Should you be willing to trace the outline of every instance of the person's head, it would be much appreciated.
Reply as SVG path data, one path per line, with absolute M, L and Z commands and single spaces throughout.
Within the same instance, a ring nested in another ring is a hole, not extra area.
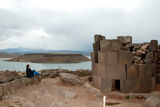
M 29 64 L 25 66 L 27 67 L 25 68 L 30 69 L 30 65 Z

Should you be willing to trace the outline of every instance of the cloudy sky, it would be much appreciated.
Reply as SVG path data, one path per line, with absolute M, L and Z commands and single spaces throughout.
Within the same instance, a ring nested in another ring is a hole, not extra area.
M 156 39 L 160 40 L 160 0 L 0 0 L 0 49 L 13 48 L 23 48 L 40 49 L 63 50 L 92 50 L 93 36 L 95 34 L 101 34 L 109 38 L 116 38 L 117 36 L 128 35 L 133 35 L 133 42 L 140 42 L 149 41 L 152 39 Z

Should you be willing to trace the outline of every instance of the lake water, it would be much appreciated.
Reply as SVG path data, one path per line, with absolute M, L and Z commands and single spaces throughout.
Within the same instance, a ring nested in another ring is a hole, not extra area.
M 37 63 L 21 62 L 9 62 L 3 61 L 8 59 L 10 58 L 0 58 L 0 71 L 10 70 L 11 71 L 15 71 L 13 70 L 20 71 L 25 71 L 26 65 L 29 64 L 31 65 L 31 68 L 38 71 L 38 70 L 47 69 L 58 69 L 60 67 L 62 69 L 76 70 L 77 69 L 86 69 L 91 70 L 91 61 L 78 63 L 46 63 L 48 64 L 44 63 Z

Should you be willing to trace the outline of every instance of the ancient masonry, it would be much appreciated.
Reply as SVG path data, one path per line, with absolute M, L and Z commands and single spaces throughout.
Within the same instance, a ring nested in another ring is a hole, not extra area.
M 21 88 L 24 88 L 26 86 L 35 84 L 39 84 L 40 80 L 38 77 L 30 78 L 25 77 L 21 76 L 19 76 L 17 72 L 13 72 L 12 70 L 12 72 L 6 71 L 7 72 L 1 71 L 0 72 L 0 100 L 1 100 L 3 96 L 7 95 L 12 94 L 17 90 Z
M 130 36 L 120 36 L 116 38 L 118 39 L 105 39 L 105 37 L 100 35 L 95 35 L 95 42 L 93 45 L 94 52 L 91 53 L 92 65 L 93 79 L 93 83 L 94 87 L 101 90 L 105 92 L 109 92 L 115 90 L 119 90 L 122 92 L 149 92 L 155 89 L 156 85 L 156 79 L 158 83 L 159 81 L 160 83 L 160 46 L 158 46 L 158 41 L 156 40 L 151 40 L 150 43 L 143 43 L 139 44 L 135 43 L 132 43 L 132 37 Z

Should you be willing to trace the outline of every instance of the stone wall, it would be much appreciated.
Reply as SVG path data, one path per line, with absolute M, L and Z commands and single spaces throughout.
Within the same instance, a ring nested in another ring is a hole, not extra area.
M 0 98 L 1 100 L 3 96 L 14 93 L 16 90 L 24 87 L 29 85 L 38 84 L 40 82 L 40 78 L 38 77 L 30 78 L 24 77 L 19 75 L 18 72 L 11 72 L 8 71 L 4 72 L 0 72 Z
M 132 37 L 130 36 L 120 36 L 116 38 L 118 39 L 105 39 L 105 37 L 100 35 L 95 35 L 95 39 L 94 37 L 95 42 L 93 45 L 94 52 L 91 53 L 92 66 L 93 80 L 93 84 L 95 88 L 109 92 L 107 91 L 119 90 L 123 92 L 148 92 L 154 90 L 156 85 L 156 73 L 157 57 L 158 56 L 157 52 L 158 46 L 158 42 L 157 40 L 153 40 L 152 39 L 150 43 L 144 43 L 138 44 L 132 43 Z M 160 68 L 160 66 L 157 66 L 158 67 Z
M 158 46 L 157 55 L 157 59 L 156 72 L 156 79 L 159 84 L 160 82 L 160 45 Z

